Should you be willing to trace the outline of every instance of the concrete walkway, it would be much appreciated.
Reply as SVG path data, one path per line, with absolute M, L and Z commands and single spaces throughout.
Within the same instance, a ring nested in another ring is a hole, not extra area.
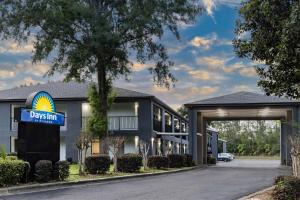
M 225 200 L 236 199 L 272 185 L 275 177 L 280 174 L 286 174 L 290 171 L 286 168 L 261 168 L 255 167 L 251 168 L 241 167 L 224 167 L 218 166 L 201 169 L 197 169 L 190 171 L 174 174 L 164 175 L 152 177 L 136 178 L 128 180 L 106 182 L 99 184 L 94 184 L 72 187 L 65 189 L 61 189 L 49 191 L 24 194 L 2 197 L 0 197 L 1 200 L 38 200 L 42 199 L 57 200 L 97 200 L 101 199 L 110 200 L 197 200 Z M 251 166 L 256 166 L 250 164 L 253 161 L 248 161 Z

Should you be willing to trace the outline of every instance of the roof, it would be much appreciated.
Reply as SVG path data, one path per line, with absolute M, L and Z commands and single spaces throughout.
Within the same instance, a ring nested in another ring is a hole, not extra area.
M 0 101 L 17 100 L 26 100 L 29 95 L 34 92 L 41 91 L 45 91 L 49 93 L 54 99 L 87 99 L 87 91 L 90 83 L 65 82 L 50 82 L 46 84 L 40 84 L 31 86 L 21 87 L 5 90 L 0 91 Z M 133 97 L 138 98 L 153 97 L 153 95 L 148 94 L 125 89 L 116 87 L 112 88 L 116 93 L 118 98 L 131 98 Z
M 227 106 L 234 105 L 248 105 L 255 104 L 253 105 L 261 104 L 265 105 L 266 104 L 271 104 L 269 105 L 276 104 L 281 104 L 279 105 L 286 104 L 299 104 L 300 102 L 285 98 L 281 98 L 273 96 L 268 96 L 261 94 L 251 92 L 247 92 L 244 91 L 221 96 L 212 98 L 206 99 L 201 100 L 186 104 L 185 105 L 190 107 L 195 106 L 216 106 L 229 105 Z

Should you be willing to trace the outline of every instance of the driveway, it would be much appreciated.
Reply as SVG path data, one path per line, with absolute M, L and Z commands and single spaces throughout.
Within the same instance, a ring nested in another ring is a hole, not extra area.
M 143 178 L 139 178 L 127 180 L 80 186 L 43 192 L 2 197 L 3 200 L 39 200 L 43 199 L 56 200 L 136 200 L 225 200 L 235 199 L 272 185 L 274 177 L 280 174 L 284 174 L 290 172 L 285 168 L 250 168 L 224 167 L 217 166 L 213 167 L 208 167 L 180 173 Z
M 228 167 L 245 168 L 269 168 L 267 169 L 275 168 L 279 168 L 280 166 L 280 160 L 271 160 L 253 159 L 249 160 L 245 159 L 236 159 L 230 162 L 219 162 L 218 161 L 217 166 L 222 167 Z

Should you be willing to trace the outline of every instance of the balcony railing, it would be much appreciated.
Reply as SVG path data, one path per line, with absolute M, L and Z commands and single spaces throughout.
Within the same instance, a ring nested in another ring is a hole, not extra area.
M 108 130 L 113 131 L 132 130 L 138 130 L 138 117 L 136 116 L 109 116 L 108 119 Z M 89 117 L 82 117 L 82 130 L 87 130 L 88 118 Z

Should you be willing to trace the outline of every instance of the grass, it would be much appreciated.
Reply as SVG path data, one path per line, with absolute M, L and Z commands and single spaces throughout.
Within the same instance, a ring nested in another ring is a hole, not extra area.
M 95 175 L 91 174 L 87 174 L 83 176 L 80 176 L 79 173 L 79 165 L 77 164 L 73 164 L 71 165 L 70 166 L 70 175 L 67 181 L 76 181 L 92 179 L 100 179 L 112 177 L 121 176 L 132 175 L 136 174 L 151 173 L 156 173 L 170 171 L 177 170 L 177 168 L 167 169 L 150 169 L 152 168 L 146 169 L 146 170 L 142 167 L 139 172 L 133 173 L 128 173 L 116 172 L 118 173 L 113 172 L 113 165 L 110 166 L 110 170 L 105 174 L 99 174 Z M 185 168 L 180 168 L 183 169 Z
M 255 160 L 280 160 L 280 156 L 279 155 L 277 156 L 235 156 L 235 159 L 248 159 L 252 160 L 250 159 Z

